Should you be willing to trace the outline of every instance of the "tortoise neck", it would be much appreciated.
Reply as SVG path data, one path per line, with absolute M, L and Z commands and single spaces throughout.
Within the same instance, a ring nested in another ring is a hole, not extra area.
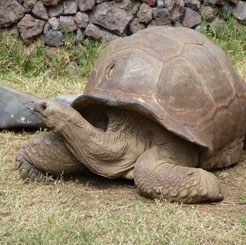
M 126 141 L 119 139 L 123 135 L 117 131 L 107 130 L 106 132 L 101 129 L 95 127 L 90 123 L 77 111 L 70 107 L 66 113 L 66 116 L 62 117 L 60 122 L 55 127 L 54 132 L 61 135 L 65 138 L 65 144 L 78 160 L 88 167 L 94 173 L 108 177 L 108 173 L 109 171 L 104 168 L 105 164 L 110 166 L 109 162 L 113 162 L 118 160 L 122 158 L 125 153 L 126 149 Z

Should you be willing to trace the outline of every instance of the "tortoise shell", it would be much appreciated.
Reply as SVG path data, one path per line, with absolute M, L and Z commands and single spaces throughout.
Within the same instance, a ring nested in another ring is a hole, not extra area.
M 100 103 L 113 106 L 135 110 L 154 120 L 173 133 L 193 143 L 207 148 L 212 151 L 220 149 L 237 138 L 245 136 L 246 126 L 246 86 L 221 49 L 208 40 L 205 36 L 191 29 L 179 27 L 153 27 L 142 30 L 131 36 L 117 39 L 113 41 L 103 50 L 92 71 L 82 96 L 76 99 L 72 106 L 79 111 L 90 104 Z

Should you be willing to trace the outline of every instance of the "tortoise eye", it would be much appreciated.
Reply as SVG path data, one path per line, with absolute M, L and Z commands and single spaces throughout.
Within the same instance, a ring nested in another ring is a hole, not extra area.
M 107 77 L 108 79 L 112 77 L 114 74 L 116 69 L 116 65 L 114 64 L 110 66 L 107 73 Z
M 44 111 L 47 109 L 47 103 L 45 102 L 41 104 L 41 108 L 43 112 Z

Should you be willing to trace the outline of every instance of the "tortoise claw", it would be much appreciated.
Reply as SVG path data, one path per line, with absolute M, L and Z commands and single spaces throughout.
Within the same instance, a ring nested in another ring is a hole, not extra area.
M 44 181 L 45 177 L 45 175 L 41 172 L 40 171 L 37 173 L 32 173 L 29 178 L 32 182 L 36 181 L 40 182 Z
M 16 164 L 15 169 L 18 170 L 19 169 L 21 164 L 20 163 L 19 161 L 16 161 Z
M 16 163 L 16 167 L 17 171 L 19 169 L 21 179 L 24 181 L 28 180 L 33 181 L 31 182 L 38 181 L 39 182 L 44 181 L 45 177 L 44 173 L 36 168 L 35 167 L 19 157 L 18 156 Z
M 20 175 L 22 179 L 22 180 L 26 180 L 27 178 L 28 173 L 26 169 L 21 169 L 20 171 Z

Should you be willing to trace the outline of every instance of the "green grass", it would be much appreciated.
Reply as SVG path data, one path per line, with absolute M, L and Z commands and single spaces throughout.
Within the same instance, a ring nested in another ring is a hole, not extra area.
M 65 45 L 59 49 L 46 47 L 42 41 L 39 41 L 27 47 L 23 45 L 20 39 L 16 38 L 14 34 L 3 31 L 0 35 L 0 76 L 1 82 L 9 86 L 44 97 L 56 96 L 57 94 L 66 93 L 81 93 L 94 63 L 103 47 L 102 43 L 88 39 L 83 42 L 76 42 L 74 36 L 65 39 Z M 69 72 L 71 64 L 76 71 L 73 75 Z M 45 90 L 45 94 L 41 92 Z
M 35 76 L 49 72 L 53 78 L 61 77 L 65 77 L 69 75 L 68 69 L 68 65 L 72 63 L 78 70 L 77 79 L 88 75 L 97 57 L 99 52 L 103 46 L 102 43 L 88 39 L 82 43 L 75 40 L 73 34 L 65 39 L 65 45 L 54 52 L 50 54 L 49 49 L 45 47 L 44 43 L 40 40 L 28 47 L 24 47 L 20 39 L 16 39 L 6 31 L 1 34 L 0 43 L 0 73 L 5 74 L 13 70 L 17 73 L 29 77 Z
M 245 203 L 246 191 L 246 153 L 240 163 L 234 167 L 216 172 L 222 184 L 222 188 L 226 194 L 225 201 L 217 203 L 194 205 L 185 205 L 173 204 L 163 201 L 153 201 L 141 196 L 133 184 L 122 180 L 108 180 L 92 174 L 58 179 L 54 181 L 50 179 L 43 183 L 22 183 L 19 179 L 18 172 L 14 170 L 16 153 L 23 143 L 38 132 L 30 132 L 0 131 L 0 244 L 176 244 L 245 244 L 246 238 L 246 207 Z M 54 53 L 54 50 L 49 50 L 40 42 L 27 48 L 22 45 L 21 41 L 4 32 L 0 37 L 0 75 L 1 83 L 43 97 L 52 97 L 61 94 L 82 92 L 90 70 L 102 48 L 101 44 L 90 40 L 85 43 L 75 43 L 73 39 L 66 39 L 66 45 Z M 246 34 L 245 27 L 236 25 L 235 21 L 230 19 L 223 34 L 218 36 L 211 27 L 206 35 L 214 42 L 224 49 L 244 80 L 246 80 L 245 66 L 246 62 Z M 68 66 L 72 63 L 77 67 L 79 72 L 73 76 L 69 75 Z
M 235 200 L 237 204 L 246 205 L 246 195 L 244 195 L 240 194 L 236 196 Z
M 239 73 L 245 80 L 246 74 L 245 63 L 246 65 L 246 26 L 238 24 L 238 22 L 232 17 L 225 17 L 226 24 L 222 30 L 224 31 L 218 31 L 218 27 L 217 26 L 203 20 L 203 24 L 208 26 L 207 32 L 203 34 L 206 35 L 212 42 L 216 44 L 224 50 L 232 63 Z

